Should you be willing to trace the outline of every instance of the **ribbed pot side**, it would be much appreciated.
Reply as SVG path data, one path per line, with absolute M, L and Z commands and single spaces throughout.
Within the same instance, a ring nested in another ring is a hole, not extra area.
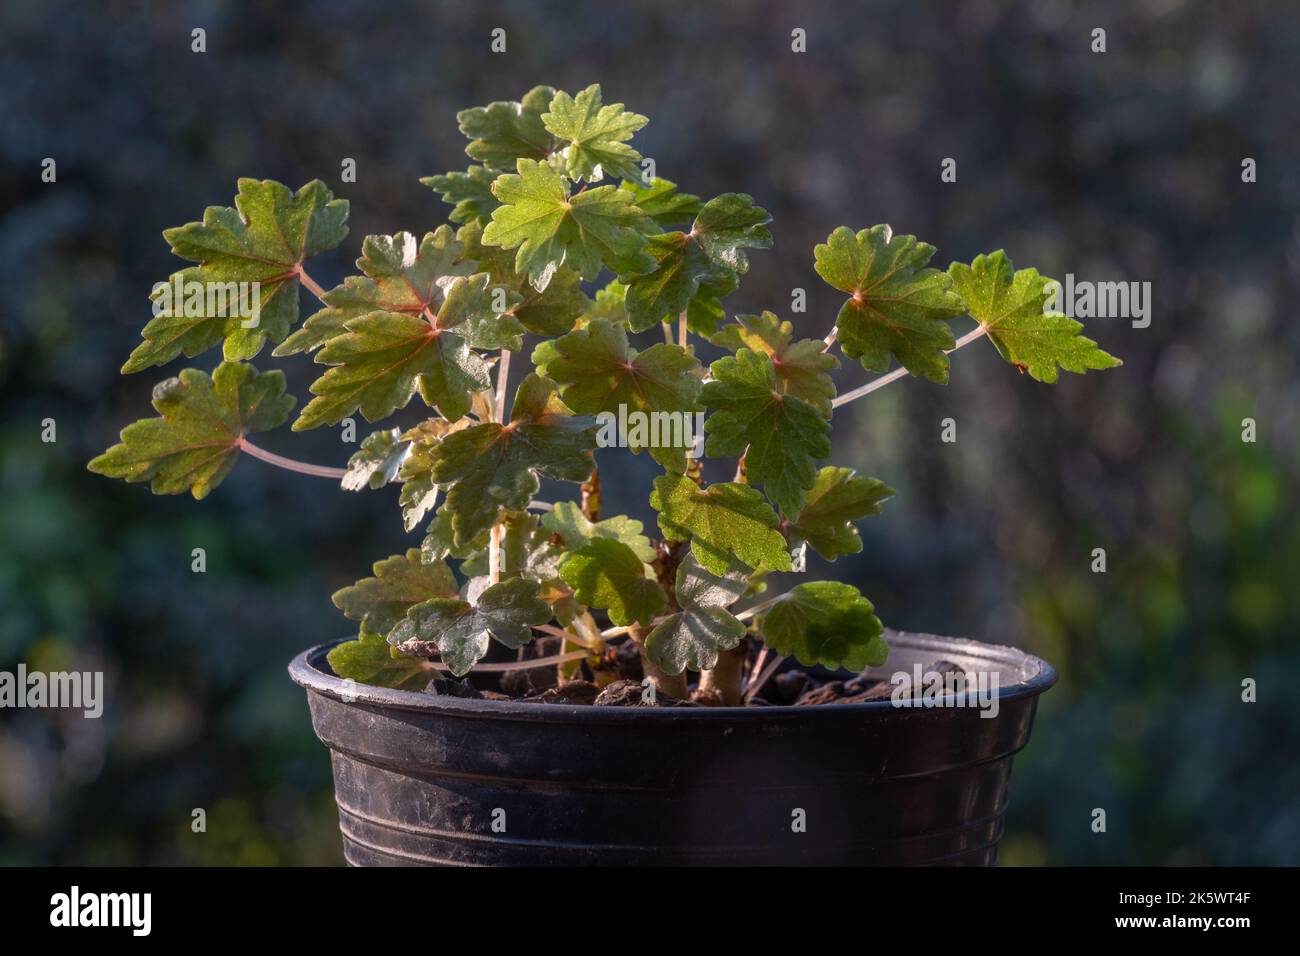
M 345 683 L 331 674 L 324 644 L 301 654 L 289 665 L 292 678 L 306 688 L 315 731 L 331 752 L 345 858 L 352 865 L 781 864 L 993 864 L 1001 836 L 1013 756 L 1028 741 L 1038 696 L 1057 680 L 1052 666 L 1019 650 L 960 639 L 894 632 L 884 676 L 946 658 L 970 672 L 998 674 L 997 716 L 968 707 L 900 708 L 888 700 L 860 704 L 741 708 L 620 708 L 466 700 Z

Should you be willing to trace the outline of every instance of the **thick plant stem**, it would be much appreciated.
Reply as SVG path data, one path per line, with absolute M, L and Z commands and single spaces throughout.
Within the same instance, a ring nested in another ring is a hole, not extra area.
M 651 680 L 657 691 L 674 698 L 684 700 L 690 698 L 686 672 L 676 675 L 667 674 L 646 654 L 644 642 L 647 633 L 644 628 L 634 627 L 629 632 L 639 648 L 644 675 Z
M 714 706 L 737 706 L 742 703 L 741 686 L 746 653 L 744 643 L 729 650 L 721 650 L 714 668 L 702 672 L 698 687 L 693 696 L 698 703 Z

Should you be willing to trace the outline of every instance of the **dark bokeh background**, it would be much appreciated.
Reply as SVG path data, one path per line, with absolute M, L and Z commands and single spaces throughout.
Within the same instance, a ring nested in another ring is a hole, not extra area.
M 865 551 L 833 569 L 868 593 L 889 625 L 1018 644 L 1051 659 L 1063 674 L 1017 767 L 1003 860 L 1014 863 L 1300 863 L 1299 552 L 1296 294 L 1300 241 L 1296 224 L 1300 15 L 1291 4 L 1257 2 L 961 3 L 480 3 L 74 4 L 7 0 L 0 15 L 0 396 L 0 668 L 105 669 L 109 704 L 99 722 L 55 712 L 0 711 L 0 862 L 338 863 L 340 858 L 326 757 L 283 665 L 302 647 L 346 632 L 327 595 L 405 544 L 392 490 L 348 495 L 326 482 L 244 461 L 210 499 L 164 498 L 86 473 L 85 462 L 148 409 L 150 387 L 184 363 L 122 379 L 117 370 L 148 317 L 148 288 L 180 266 L 158 234 L 232 198 L 237 176 L 324 181 L 352 203 L 350 239 L 311 267 L 327 287 L 346 275 L 365 233 L 434 228 L 446 209 L 417 178 L 467 165 L 455 111 L 547 83 L 575 90 L 592 82 L 652 120 L 635 141 L 665 175 L 696 194 L 749 191 L 774 214 L 775 250 L 760 254 L 731 310 L 788 312 L 792 287 L 809 290 L 803 333 L 824 335 L 840 300 L 813 273 L 811 248 L 835 226 L 887 222 L 937 244 L 943 263 L 998 247 L 1049 274 L 1152 282 L 1155 314 L 1149 329 L 1098 319 L 1088 329 L 1125 367 L 1046 387 L 1014 373 L 982 341 L 955 356 L 951 386 L 902 381 L 836 414 L 837 462 L 867 470 L 901 491 L 883 517 L 864 523 Z M 263 444 L 300 459 L 340 465 L 351 450 L 332 429 L 292 436 L 285 428 Z M 635 459 L 611 504 L 644 515 L 649 475 Z M 310 380 L 310 362 L 282 361 L 300 398 Z M 507 28 L 508 53 L 489 53 L 489 32 Z M 940 419 L 958 420 L 957 444 L 939 442 Z M 338 182 L 343 157 L 357 159 L 358 183 Z M 958 183 L 940 183 L 942 158 L 958 159 Z M 189 52 L 193 27 L 208 30 L 208 53 Z M 1239 701 L 1244 677 L 1259 681 L 1259 703 Z M 808 53 L 790 52 L 791 28 L 807 29 Z M 1092 807 L 1108 810 L 1107 834 L 1090 832 Z M 1108 53 L 1089 52 L 1095 26 L 1108 29 Z M 58 183 L 39 181 L 45 156 L 58 159 Z M 190 572 L 190 550 L 207 549 L 207 574 Z M 1259 182 L 1240 182 L 1244 156 L 1258 160 Z M 208 811 L 207 834 L 189 831 L 195 807 Z M 58 442 L 40 442 L 42 419 L 57 420 Z M 1258 421 L 1258 443 L 1240 440 L 1245 416 Z M 1089 571 L 1094 547 L 1108 553 L 1106 574 Z M 843 369 L 841 388 L 868 380 L 861 368 Z

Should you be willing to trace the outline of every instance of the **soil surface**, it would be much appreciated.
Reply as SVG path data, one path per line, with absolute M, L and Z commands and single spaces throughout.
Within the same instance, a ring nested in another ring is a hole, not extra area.
M 658 691 L 652 693 L 642 682 L 643 674 L 639 651 L 632 641 L 613 647 L 597 668 L 582 660 L 569 677 L 561 679 L 557 666 L 525 667 L 504 672 L 496 689 L 448 677 L 432 679 L 425 691 L 430 694 L 472 699 L 509 700 L 546 705 L 552 703 L 621 707 L 697 707 L 706 705 L 698 700 L 682 700 Z M 747 706 L 820 706 L 855 703 L 920 695 L 921 688 L 911 688 L 909 679 L 897 687 L 889 680 L 866 672 L 850 677 L 818 676 L 800 669 L 788 669 L 775 674 L 745 702 Z M 544 637 L 521 649 L 521 661 L 551 656 L 559 653 L 559 638 Z M 962 668 L 954 662 L 939 659 L 922 670 L 946 676 L 965 674 Z M 745 673 L 752 675 L 757 655 L 757 647 L 748 647 Z

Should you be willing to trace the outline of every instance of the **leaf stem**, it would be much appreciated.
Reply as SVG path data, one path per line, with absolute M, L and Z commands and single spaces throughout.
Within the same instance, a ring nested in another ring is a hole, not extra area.
M 240 450 L 253 457 L 280 468 L 297 473 L 335 479 L 341 479 L 346 473 L 347 469 L 309 464 L 275 454 L 253 445 L 246 437 L 241 435 L 237 443 Z
M 324 304 L 324 298 L 325 290 L 309 276 L 300 264 L 297 268 L 297 272 L 301 283 L 319 300 Z
M 686 349 L 688 341 L 688 320 L 687 311 L 683 310 L 679 315 L 678 340 L 678 344 L 681 348 Z
M 900 366 L 887 374 L 883 375 L 864 385 L 836 397 L 832 402 L 832 408 L 836 408 L 862 397 L 908 374 L 906 368 Z M 958 339 L 952 349 L 946 350 L 946 354 L 951 354 L 966 345 L 984 336 L 987 331 L 986 326 L 980 325 L 975 329 Z

